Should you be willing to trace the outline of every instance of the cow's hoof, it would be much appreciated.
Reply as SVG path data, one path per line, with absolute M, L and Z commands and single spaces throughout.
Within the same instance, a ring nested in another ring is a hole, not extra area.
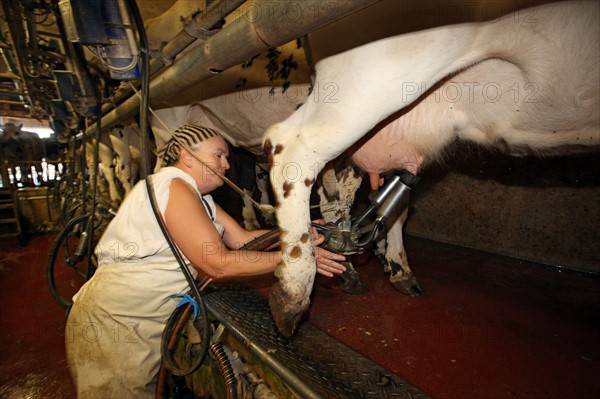
M 290 305 L 289 295 L 284 290 L 279 283 L 275 283 L 272 288 L 269 295 L 269 304 L 273 318 L 278 329 L 284 336 L 291 337 L 294 333 L 302 315 L 309 305 L 307 305 L 298 310 L 293 309 Z
M 406 280 L 401 280 L 392 282 L 391 283 L 395 289 L 404 294 L 412 297 L 419 296 L 425 294 L 425 292 L 416 281 Z
M 342 262 L 346 267 L 346 271 L 339 276 L 340 284 L 340 289 L 345 293 L 351 295 L 363 295 L 369 292 L 368 287 L 360 281 L 359 275 L 354 268 L 351 262 Z
M 358 275 L 353 276 L 350 278 L 344 274 L 340 275 L 340 289 L 345 293 L 351 295 L 362 295 L 366 294 L 370 291 L 367 286 L 359 280 Z

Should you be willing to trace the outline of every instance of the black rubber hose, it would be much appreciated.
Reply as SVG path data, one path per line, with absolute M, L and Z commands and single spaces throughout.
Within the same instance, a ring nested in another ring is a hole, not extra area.
M 198 367 L 194 367 L 196 362 L 192 363 L 192 367 L 185 369 L 175 362 L 173 355 L 178 346 L 178 344 L 188 320 L 191 315 L 192 307 L 190 304 L 176 308 L 167 322 L 163 331 L 161 343 L 161 354 L 162 360 L 172 375 L 181 376 L 187 375 L 194 371 Z
M 140 170 L 141 178 L 145 178 L 150 173 L 149 162 L 149 141 L 148 118 L 148 105 L 150 82 L 149 54 L 147 37 L 142 18 L 135 0 L 126 0 L 126 5 L 138 32 L 140 43 L 141 96 L 140 107 L 140 128 L 142 135 L 141 152 L 142 150 L 142 162 Z
M 182 370 L 175 362 L 172 355 L 181 335 L 183 331 L 183 327 L 191 312 L 192 306 L 189 304 L 176 309 L 169 319 L 163 333 L 161 345 L 161 353 L 163 362 L 159 371 L 156 395 L 157 399 L 163 399 L 169 397 L 169 393 L 164 390 L 168 383 L 168 371 L 175 375 L 182 375 L 189 370 Z M 270 250 L 278 244 L 279 240 L 279 229 L 272 229 L 242 246 L 239 250 Z M 231 375 L 229 369 L 230 365 L 225 364 L 225 358 L 220 355 L 215 355 L 219 364 L 227 385 L 228 397 L 233 398 L 237 395 L 236 387 L 233 386 L 234 382 L 227 376 Z M 213 344 L 209 349 L 214 353 Z
M 189 374 L 188 370 L 183 369 L 174 359 L 173 355 L 179 346 L 179 342 L 184 331 L 184 329 L 191 314 L 192 306 L 188 304 L 177 308 L 169 319 L 162 335 L 161 353 L 163 361 L 159 374 L 157 385 L 157 399 L 170 397 L 169 393 L 164 389 L 168 385 L 167 378 L 167 369 L 172 375 L 181 376 Z M 237 379 L 228 356 L 219 341 L 211 344 L 209 348 L 210 352 L 214 357 L 218 365 L 226 385 L 226 394 L 228 399 L 237 399 Z
M 182 370 L 176 367 L 171 372 L 176 375 L 186 375 L 197 369 L 203 362 L 209 348 L 210 334 L 207 310 L 204 301 L 195 283 L 195 279 L 186 265 L 186 263 L 169 234 L 164 221 L 158 209 L 156 198 L 149 173 L 149 159 L 148 143 L 149 139 L 148 124 L 148 113 L 149 81 L 150 75 L 148 53 L 148 42 L 142 18 L 135 0 L 126 0 L 126 5 L 138 32 L 140 42 L 142 87 L 140 107 L 140 127 L 142 134 L 142 145 L 143 161 L 140 175 L 145 178 L 152 208 L 158 223 L 186 279 L 199 306 L 200 323 L 196 317 L 193 324 L 197 328 L 201 324 L 199 332 L 202 338 L 198 357 L 189 370 Z M 186 325 L 181 320 L 177 325 Z M 185 318 L 187 322 L 190 312 Z
M 204 298 L 200 293 L 195 283 L 195 279 L 186 265 L 185 261 L 169 234 L 162 216 L 159 211 L 153 186 L 151 182 L 150 174 L 146 179 L 146 183 L 153 211 L 163 234 L 173 253 L 185 277 L 198 304 L 199 311 L 199 315 L 201 319 L 201 323 L 197 323 L 197 318 L 193 321 L 196 327 L 201 324 L 201 330 L 197 331 L 201 334 L 202 339 L 199 354 L 195 363 L 191 366 L 190 370 L 185 370 L 185 375 L 190 373 L 197 369 L 202 363 L 209 349 L 210 333 L 209 326 L 208 315 Z M 174 375 L 183 375 L 178 373 L 182 370 L 172 370 Z
M 273 249 L 279 242 L 280 232 L 278 228 L 274 228 L 259 236 L 255 238 L 241 247 L 240 250 L 266 251 Z
M 237 379 L 228 357 L 222 345 L 218 342 L 211 343 L 210 349 L 218 364 L 226 384 L 226 394 L 228 399 L 237 399 Z
M 102 116 L 101 112 L 102 104 L 102 100 L 96 87 L 92 84 L 92 89 L 97 100 L 96 125 L 96 130 L 94 139 L 93 160 L 94 170 L 92 174 L 92 202 L 85 233 L 87 234 L 88 243 L 87 254 L 87 270 L 86 281 L 92 277 L 93 270 L 92 265 L 92 256 L 95 248 L 94 237 L 94 219 L 97 205 L 98 179 L 99 148 L 99 144 L 101 131 L 101 122 Z M 83 196 L 82 200 L 85 202 L 86 198 L 85 183 L 82 183 L 83 187 Z M 85 154 L 85 135 L 83 135 L 83 154 Z

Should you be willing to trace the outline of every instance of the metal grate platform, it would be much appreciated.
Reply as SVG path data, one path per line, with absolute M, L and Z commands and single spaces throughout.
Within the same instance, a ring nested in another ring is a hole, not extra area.
M 252 289 L 228 285 L 214 288 L 205 297 L 208 310 L 238 339 L 242 342 L 298 394 L 306 398 L 378 398 L 396 398 L 425 399 L 430 397 L 388 371 L 307 323 L 302 323 L 293 339 L 286 338 L 278 332 L 271 315 L 267 300 Z

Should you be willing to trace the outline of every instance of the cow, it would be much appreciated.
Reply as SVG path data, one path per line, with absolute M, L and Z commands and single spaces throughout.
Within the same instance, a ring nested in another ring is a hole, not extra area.
M 235 146 L 248 149 L 259 158 L 264 158 L 261 138 L 267 127 L 288 117 L 311 94 L 311 76 L 301 40 L 268 51 L 211 79 L 212 85 L 220 89 L 219 95 L 199 100 L 192 104 L 154 110 L 150 121 L 158 149 L 170 137 L 170 133 L 184 123 L 192 123 L 219 129 L 225 133 L 227 140 Z M 402 243 L 402 223 L 391 224 L 390 229 L 398 229 L 399 240 L 388 241 L 387 247 L 380 241 L 381 255 L 386 270 L 391 270 L 390 280 L 395 288 L 408 295 L 416 295 L 423 293 L 408 265 Z M 198 10 L 192 6 L 178 3 L 157 20 L 146 21 L 152 48 L 160 48 L 160 43 L 170 40 L 176 31 L 181 28 L 181 20 Z M 243 220 L 246 228 L 255 229 L 260 225 L 248 197 L 252 195 L 252 187 L 242 187 L 247 195 L 244 199 Z M 343 280 L 342 287 L 346 292 L 364 292 L 353 272 L 354 277 Z M 269 203 L 265 179 L 256 180 L 261 197 L 261 203 Z M 268 162 L 257 162 L 255 172 L 258 177 L 265 176 L 268 169 Z M 273 213 L 262 213 L 266 225 L 275 225 Z M 320 88 L 323 95 L 329 94 L 328 89 Z M 159 19 L 162 27 L 157 29 L 155 25 Z M 154 170 L 158 171 L 161 165 L 157 163 Z M 202 93 L 211 91 L 203 88 Z M 191 47 L 202 43 L 193 43 Z M 350 263 L 347 267 L 352 270 Z
M 375 187 L 381 184 L 380 173 L 401 167 L 417 174 L 424 165 L 444 157 L 444 149 L 454 140 L 467 140 L 483 145 L 503 148 L 512 153 L 526 151 L 541 153 L 550 150 L 566 152 L 579 147 L 597 149 L 600 144 L 599 119 L 599 2 L 565 2 L 544 5 L 521 13 L 534 16 L 526 21 L 511 14 L 492 21 L 445 26 L 383 39 L 323 59 L 315 65 L 316 84 L 333 83 L 338 89 L 335 101 L 307 101 L 287 119 L 270 127 L 263 137 L 264 150 L 271 158 L 271 181 L 277 204 L 276 210 L 284 258 L 275 273 L 279 280 L 271 289 L 269 302 L 277 327 L 286 336 L 292 335 L 301 316 L 308 307 L 315 274 L 314 248 L 310 238 L 309 194 L 318 174 L 326 163 L 350 149 L 356 163 L 370 174 L 371 184 Z M 462 85 L 469 89 L 473 88 L 473 95 L 436 101 L 436 89 L 453 91 Z

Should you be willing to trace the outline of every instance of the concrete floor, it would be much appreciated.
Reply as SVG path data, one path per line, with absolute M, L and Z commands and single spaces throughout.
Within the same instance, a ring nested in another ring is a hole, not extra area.
M 376 258 L 366 254 L 354 259 L 363 280 L 371 289 L 365 296 L 349 296 L 342 293 L 335 280 L 317 278 L 308 321 L 340 341 L 391 371 L 434 398 L 476 399 L 519 398 L 596 399 L 600 393 L 600 277 L 554 270 L 525 262 L 408 237 L 406 245 L 412 268 L 426 292 L 425 296 L 410 298 L 393 291 Z M 46 286 L 45 269 L 49 249 L 55 236 L 49 235 L 32 239 L 24 248 L 8 241 L 0 244 L 0 399 L 74 398 L 74 394 L 64 358 L 64 312 L 53 300 Z

